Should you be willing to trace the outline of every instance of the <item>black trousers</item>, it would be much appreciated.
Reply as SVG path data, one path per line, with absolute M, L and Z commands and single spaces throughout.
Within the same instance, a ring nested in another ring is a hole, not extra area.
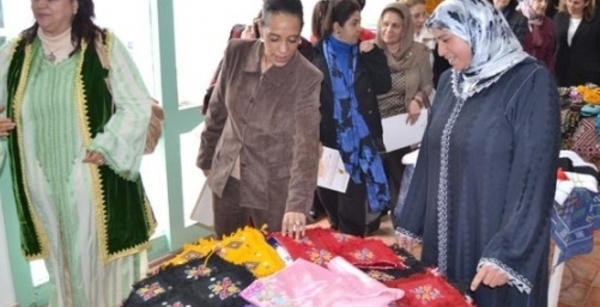
M 402 157 L 413 150 L 409 147 L 405 147 L 394 151 L 381 154 L 382 159 L 384 168 L 388 182 L 390 190 L 391 201 L 389 205 L 389 209 L 393 211 L 397 204 L 399 191 L 402 183 L 402 179 L 404 171 L 406 167 L 402 162 Z
M 346 234 L 361 236 L 366 236 L 379 228 L 380 224 L 380 212 L 371 213 L 368 206 L 367 195 L 365 183 L 356 184 L 350 179 L 346 193 L 341 193 L 331 190 L 323 188 L 317 188 L 318 195 L 328 216 L 332 228 Z

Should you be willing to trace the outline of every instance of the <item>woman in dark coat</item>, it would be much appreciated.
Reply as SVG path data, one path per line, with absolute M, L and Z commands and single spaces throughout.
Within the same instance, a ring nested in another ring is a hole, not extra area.
M 435 266 L 450 279 L 470 287 L 477 306 L 496 307 L 547 306 L 548 258 L 550 235 L 550 216 L 555 191 L 560 129 L 559 108 L 556 86 L 546 67 L 526 54 L 499 13 L 484 0 L 444 0 L 427 23 L 436 38 L 441 55 L 448 59 L 453 68 L 441 77 L 405 206 L 395 219 L 399 245 L 410 248 L 419 241 L 423 242 L 422 259 L 426 264 Z
M 385 54 L 371 41 L 359 42 L 360 28 L 360 6 L 353 0 L 334 0 L 329 2 L 320 41 L 315 46 L 312 62 L 325 74 L 320 96 L 321 106 L 321 121 L 320 138 L 323 146 L 339 150 L 346 170 L 352 176 L 345 193 L 340 193 L 330 190 L 319 188 L 318 193 L 327 212 L 332 228 L 337 229 L 344 233 L 363 236 L 379 228 L 380 212 L 388 208 L 390 200 L 389 189 L 379 152 L 383 150 L 382 125 L 376 95 L 387 92 L 391 87 L 390 73 Z

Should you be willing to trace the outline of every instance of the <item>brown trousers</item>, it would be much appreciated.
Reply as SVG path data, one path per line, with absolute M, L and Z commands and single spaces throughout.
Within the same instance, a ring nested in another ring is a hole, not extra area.
M 277 231 L 281 231 L 283 216 L 285 212 L 285 205 L 278 208 L 270 208 L 263 210 L 241 207 L 239 204 L 240 181 L 230 176 L 225 187 L 221 199 L 213 193 L 214 228 L 217 238 L 220 239 L 224 235 L 228 235 L 245 226 L 249 225 L 249 220 L 257 228 L 261 228 L 264 224 L 268 225 L 267 230 L 271 232 Z

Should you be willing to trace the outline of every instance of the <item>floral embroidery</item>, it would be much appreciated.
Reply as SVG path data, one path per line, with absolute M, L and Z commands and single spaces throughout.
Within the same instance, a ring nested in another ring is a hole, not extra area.
M 307 251 L 308 257 L 309 256 L 311 261 L 316 264 L 321 265 L 327 262 L 333 258 L 333 256 L 329 251 L 322 249 L 316 250 L 318 249 L 312 248 L 311 249 Z
M 340 233 L 335 233 L 334 236 L 337 242 L 348 242 L 351 237 L 352 236 Z
M 213 292 L 210 296 L 211 298 L 218 295 L 221 300 L 223 300 L 231 296 L 240 292 L 239 288 L 236 284 L 232 282 L 230 278 L 226 277 L 221 281 L 217 281 L 213 284 L 208 287 Z
M 245 297 L 251 297 L 255 298 L 259 302 L 264 303 L 269 306 L 291 307 L 295 306 L 289 300 L 288 298 L 277 291 L 271 286 L 275 283 L 271 281 L 257 282 L 259 281 L 253 283 L 247 288 L 244 291 L 247 296 Z
M 441 298 L 442 296 L 440 291 L 436 288 L 435 288 L 430 284 L 425 284 L 409 291 L 414 294 L 416 298 L 416 299 L 420 300 L 422 304 L 426 304 L 430 302 Z
M 296 241 L 299 242 L 297 243 L 304 244 L 310 246 L 314 246 L 314 244 L 311 239 L 307 236 L 305 236 Z
M 150 285 L 147 285 L 137 290 L 136 293 L 145 301 L 147 301 L 157 296 L 166 292 L 164 288 L 157 282 L 155 282 Z
M 228 243 L 225 247 L 233 249 L 239 249 L 243 244 L 242 242 L 238 241 L 232 241 Z
M 181 255 L 181 258 L 183 258 L 188 261 L 195 259 L 198 259 L 202 257 L 203 256 L 199 253 L 194 251 L 188 251 Z
M 258 269 L 259 263 L 251 261 L 247 261 L 242 264 L 250 271 L 254 271 L 257 267 Z
M 391 275 L 385 273 L 381 271 L 375 270 L 369 270 L 367 273 L 369 276 L 381 282 L 385 282 L 393 280 L 395 280 L 395 277 Z
M 363 249 L 352 252 L 351 254 L 355 259 L 363 261 L 368 260 L 372 260 L 374 257 L 374 253 L 368 249 L 367 248 L 363 248 Z
M 212 271 L 210 268 L 206 267 L 203 265 L 197 265 L 199 266 L 194 266 L 190 268 L 185 270 L 186 278 L 188 279 L 192 279 L 197 280 L 201 277 L 210 275 Z

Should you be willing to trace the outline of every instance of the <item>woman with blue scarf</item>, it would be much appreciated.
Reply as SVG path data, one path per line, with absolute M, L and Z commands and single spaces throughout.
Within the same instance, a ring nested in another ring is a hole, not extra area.
M 381 118 L 375 96 L 389 91 L 391 87 L 390 73 L 384 53 L 371 41 L 358 42 L 361 30 L 360 21 L 360 6 L 355 0 L 334 0 L 327 3 L 321 39 L 315 46 L 312 62 L 325 74 L 320 96 L 321 104 L 321 141 L 323 146 L 338 149 L 347 170 L 351 177 L 345 193 L 319 188 L 318 193 L 328 214 L 331 227 L 344 233 L 361 236 L 365 236 L 379 228 L 381 211 L 386 209 L 390 201 L 389 187 L 379 153 L 383 148 Z

